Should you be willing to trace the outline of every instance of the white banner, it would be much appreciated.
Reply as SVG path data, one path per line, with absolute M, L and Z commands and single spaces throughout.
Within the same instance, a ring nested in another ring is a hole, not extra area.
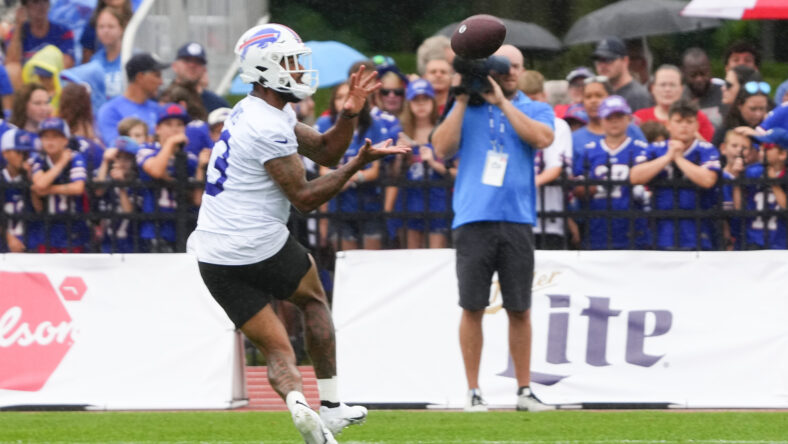
M 242 351 L 239 337 L 232 324 L 204 287 L 194 257 L 184 254 L 118 255 L 28 255 L 0 255 L 0 407 L 28 405 L 72 405 L 95 409 L 219 409 L 234 407 L 244 395 Z
M 532 305 L 533 342 L 532 363 L 532 388 L 543 401 L 554 404 L 601 403 L 664 403 L 682 407 L 788 408 L 788 251 L 738 252 L 646 252 L 624 251 L 591 252 L 537 251 Z M 365 403 L 427 403 L 439 407 L 458 408 L 464 405 L 467 387 L 458 341 L 459 309 L 453 250 L 401 250 L 397 251 L 351 251 L 338 254 L 334 295 L 334 315 L 337 337 L 340 390 L 344 401 Z M 507 346 L 507 320 L 495 282 L 491 290 L 491 303 L 484 320 L 484 341 L 480 384 L 484 395 L 492 406 L 513 407 L 516 389 Z

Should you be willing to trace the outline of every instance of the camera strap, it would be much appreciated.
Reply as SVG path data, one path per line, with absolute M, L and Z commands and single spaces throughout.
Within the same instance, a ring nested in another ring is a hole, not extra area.
M 489 127 L 490 138 L 492 150 L 500 153 L 504 153 L 504 140 L 505 126 L 501 112 L 498 112 L 498 124 L 496 130 L 495 113 L 492 105 L 488 105 Z

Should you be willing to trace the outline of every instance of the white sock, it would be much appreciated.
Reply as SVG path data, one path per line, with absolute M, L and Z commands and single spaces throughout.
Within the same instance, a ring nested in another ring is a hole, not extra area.
M 329 402 L 334 403 L 339 403 L 339 400 L 337 387 L 338 383 L 337 376 L 334 376 L 328 379 L 317 379 L 317 383 L 319 392 L 320 400 Z
M 301 392 L 295 391 L 290 391 L 286 396 L 286 404 L 291 413 L 295 411 L 296 402 L 299 401 L 303 404 L 309 406 L 304 396 Z

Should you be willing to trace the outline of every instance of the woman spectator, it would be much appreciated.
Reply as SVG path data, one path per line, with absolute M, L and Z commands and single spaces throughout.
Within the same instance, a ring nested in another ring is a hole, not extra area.
M 434 91 L 430 83 L 423 79 L 417 79 L 408 84 L 406 95 L 406 106 L 400 118 L 403 130 L 399 137 L 398 145 L 408 145 L 412 147 L 412 151 L 406 158 L 407 169 L 406 174 L 408 181 L 423 185 L 431 181 L 440 182 L 450 174 L 448 166 L 436 155 L 428 139 L 438 120 L 437 104 Z M 408 249 L 423 248 L 446 248 L 449 224 L 447 218 L 417 218 L 412 216 L 406 223 L 406 245 Z M 399 199 L 404 199 L 404 207 L 408 213 L 439 213 L 448 211 L 447 188 L 444 186 L 416 187 L 406 187 Z M 425 246 L 425 233 L 427 237 L 427 243 Z
M 339 214 L 330 230 L 340 238 L 339 249 L 343 250 L 363 248 L 368 249 L 378 249 L 382 248 L 383 225 L 378 216 L 381 211 L 380 189 L 375 184 L 380 174 L 380 161 L 375 161 L 368 165 L 351 180 L 346 183 L 345 187 L 328 205 L 328 210 Z M 350 145 L 339 164 L 344 164 L 354 157 L 368 138 L 374 144 L 386 140 L 380 121 L 372 118 L 370 114 L 369 101 L 354 120 L 357 126 Z M 328 116 L 321 116 L 316 122 L 315 127 L 320 132 L 324 132 L 334 125 L 338 118 L 346 118 L 340 115 L 341 109 L 349 90 L 348 84 L 344 83 L 334 88 L 329 103 L 331 108 Z M 322 235 L 326 235 L 328 226 L 323 222 L 320 229 Z M 320 175 L 326 174 L 331 170 L 326 167 L 320 167 Z
M 122 23 L 128 23 L 133 13 L 133 6 L 131 0 L 98 0 L 98 3 L 89 22 L 84 27 L 80 40 L 80 45 L 83 47 L 82 58 L 83 63 L 90 60 L 95 53 L 102 47 L 103 42 L 97 39 L 97 23 L 99 14 L 107 7 L 113 7 L 120 11 L 124 18 Z
M 105 74 L 105 85 L 107 100 L 120 95 L 123 91 L 123 78 L 120 54 L 124 30 L 127 24 L 127 18 L 120 9 L 112 7 L 104 7 L 98 15 L 96 21 L 96 30 L 97 36 L 103 47 L 93 54 L 91 61 L 97 61 L 103 67 Z
M 727 71 L 725 78 L 725 82 L 722 89 L 722 104 L 729 106 L 733 104 L 739 92 L 740 86 L 750 80 L 762 81 L 762 78 L 759 73 L 749 66 L 739 65 Z
M 59 111 L 59 115 L 68 125 L 72 135 L 73 142 L 85 159 L 89 179 L 93 180 L 95 171 L 101 164 L 104 153 L 104 148 L 95 133 L 91 99 L 91 95 L 86 87 L 80 84 L 70 83 L 63 88 L 61 95 L 61 103 Z
M 724 119 L 723 124 L 715 133 L 712 143 L 717 146 L 723 142 L 727 131 L 733 129 L 744 126 L 744 127 L 755 128 L 761 123 L 773 105 L 769 96 L 771 92 L 771 88 L 769 84 L 762 81 L 760 75 L 756 73 L 752 75 L 750 80 L 740 86 L 737 94 Z
M 31 83 L 24 86 L 15 93 L 11 116 L 8 121 L 19 128 L 34 134 L 37 134 L 40 123 L 51 116 L 53 111 L 50 102 L 50 95 L 44 86 L 38 83 Z
M 661 65 L 654 74 L 654 80 L 651 86 L 651 92 L 656 104 L 654 107 L 640 109 L 633 114 L 637 121 L 638 125 L 650 121 L 657 121 L 666 125 L 668 118 L 668 111 L 671 105 L 681 98 L 683 89 L 681 69 L 673 65 Z M 705 141 L 710 141 L 714 134 L 714 128 L 711 122 L 703 112 L 699 111 L 697 116 L 699 125 L 699 138 Z

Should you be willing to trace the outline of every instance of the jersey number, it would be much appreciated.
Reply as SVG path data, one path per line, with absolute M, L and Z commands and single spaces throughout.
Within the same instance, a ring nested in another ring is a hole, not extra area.
M 767 206 L 770 208 L 774 208 L 776 204 L 776 197 L 772 192 L 764 193 L 763 191 L 759 191 L 753 196 L 756 206 L 756 211 L 763 211 Z M 768 217 L 766 227 L 769 231 L 773 231 L 777 230 L 777 216 L 776 215 Z M 764 230 L 764 220 L 762 216 L 758 216 L 751 224 L 752 229 L 759 230 Z
M 230 134 L 228 130 L 223 130 L 220 138 L 215 145 L 213 149 L 215 155 L 212 158 L 211 164 L 208 172 L 206 186 L 206 193 L 211 196 L 216 196 L 224 190 L 224 184 L 227 179 L 227 175 L 226 171 L 229 165 L 228 161 L 230 154 L 229 139 L 230 141 Z

